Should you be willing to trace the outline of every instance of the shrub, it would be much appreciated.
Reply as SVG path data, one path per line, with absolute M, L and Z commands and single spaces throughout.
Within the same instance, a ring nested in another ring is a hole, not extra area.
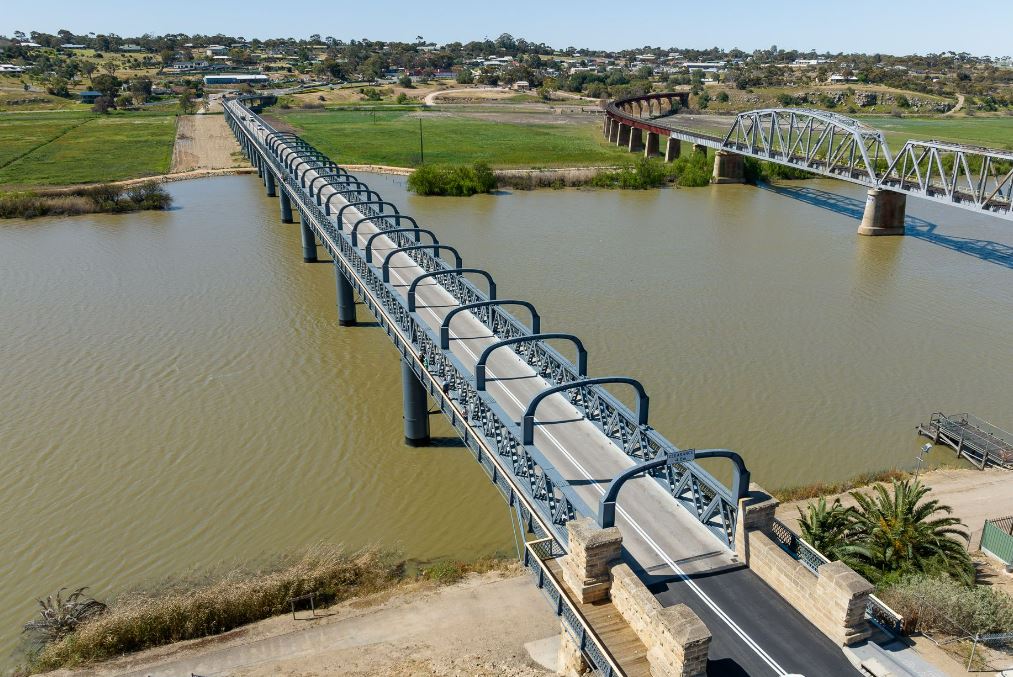
M 885 602 L 910 622 L 909 631 L 915 628 L 957 636 L 976 633 L 1004 633 L 1013 632 L 1013 599 L 1000 590 L 985 586 L 966 586 L 948 579 L 923 575 L 911 575 L 888 587 L 880 593 Z
M 162 186 L 154 182 L 146 182 L 126 189 L 106 184 L 83 187 L 67 192 L 20 192 L 0 193 L 0 218 L 31 218 L 39 216 L 74 215 L 89 213 L 116 213 L 143 210 L 166 210 L 172 205 L 172 197 Z
M 386 553 L 366 551 L 349 555 L 329 546 L 317 546 L 301 554 L 284 558 L 272 568 L 258 572 L 232 571 L 192 587 L 182 581 L 159 593 L 132 593 L 110 605 L 107 612 L 79 626 L 75 632 L 45 647 L 33 658 L 32 670 L 49 670 L 98 660 L 159 645 L 222 633 L 242 625 L 288 611 L 290 598 L 314 592 L 320 604 L 328 604 L 388 587 L 402 576 L 402 563 Z
M 491 193 L 496 187 L 496 179 L 488 165 L 484 163 L 476 163 L 472 166 L 454 165 L 428 164 L 421 165 L 408 177 L 408 189 L 420 195 L 459 196 L 469 196 L 478 193 Z

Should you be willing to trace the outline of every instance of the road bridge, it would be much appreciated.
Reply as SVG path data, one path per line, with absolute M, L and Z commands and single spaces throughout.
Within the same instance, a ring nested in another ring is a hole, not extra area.
M 715 149 L 714 183 L 742 183 L 745 178 L 743 158 L 748 157 L 862 185 L 868 188 L 868 198 L 859 233 L 865 235 L 903 235 L 905 208 L 908 195 L 1013 220 L 1013 152 L 937 141 L 907 141 L 898 153 L 892 153 L 882 132 L 856 120 L 833 112 L 793 108 L 771 108 L 738 113 L 724 135 L 710 134 L 688 128 L 676 114 L 688 102 L 688 93 L 653 93 L 614 101 L 606 104 L 603 133 L 610 141 L 650 157 L 662 155 L 660 139 L 666 137 L 664 159 L 671 162 L 681 154 L 681 142 L 691 143 L 697 152 Z
M 561 618 L 567 661 L 583 662 L 602 675 L 634 674 L 647 662 L 655 674 L 855 675 L 840 646 L 868 637 L 869 585 L 841 564 L 821 562 L 823 568 L 801 569 L 802 554 L 778 544 L 770 520 L 775 502 L 750 483 L 742 458 L 730 453 L 711 454 L 737 460 L 738 491 L 734 493 L 695 462 L 696 451 L 679 449 L 649 424 L 649 396 L 634 378 L 588 375 L 594 364 L 577 336 L 542 332 L 540 316 L 530 302 L 502 298 L 489 273 L 466 265 L 451 248 L 299 137 L 276 131 L 239 99 L 224 103 L 227 121 L 271 194 L 277 194 L 282 222 L 300 221 L 303 259 L 314 262 L 319 241 L 334 261 L 339 325 L 356 324 L 355 293 L 397 347 L 402 368 L 405 439 L 411 446 L 429 443 L 428 398 L 437 404 L 536 540 L 525 545 L 525 560 Z M 623 490 L 610 498 L 609 526 L 603 527 L 604 496 L 613 479 L 623 474 Z M 632 391 L 638 404 L 635 413 L 610 390 Z M 652 467 L 633 477 L 629 468 L 647 461 Z M 529 325 L 508 311 L 522 305 Z M 818 602 L 818 609 L 792 599 L 795 594 Z M 611 637 L 633 638 L 609 646 Z

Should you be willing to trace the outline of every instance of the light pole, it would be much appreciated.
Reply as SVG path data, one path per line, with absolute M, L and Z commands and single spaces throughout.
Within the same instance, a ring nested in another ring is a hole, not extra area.
M 917 481 L 919 476 L 923 461 L 926 454 L 931 450 L 933 445 L 930 443 L 926 443 L 921 447 L 920 452 L 917 457 L 918 464 L 915 475 L 915 480 Z

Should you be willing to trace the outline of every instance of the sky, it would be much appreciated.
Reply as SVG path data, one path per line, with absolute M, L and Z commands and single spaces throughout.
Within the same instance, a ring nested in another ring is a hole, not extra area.
M 9 37 L 17 30 L 53 33 L 64 28 L 78 34 L 115 33 L 125 37 L 150 33 L 224 34 L 249 38 L 331 36 L 343 40 L 362 39 L 414 42 L 417 36 L 436 43 L 489 39 L 504 33 L 561 48 L 570 46 L 614 50 L 644 47 L 737 48 L 748 51 L 777 45 L 780 49 L 901 54 L 962 51 L 981 56 L 1006 56 L 1013 53 L 1013 3 L 1008 0 L 981 0 L 967 3 L 948 0 L 849 0 L 834 2 L 766 2 L 762 0 L 643 0 L 636 2 L 525 0 L 462 1 L 458 0 L 343 0 L 304 0 L 281 2 L 266 0 L 176 0 L 172 2 L 90 0 L 9 0 L 0 18 L 0 33 Z

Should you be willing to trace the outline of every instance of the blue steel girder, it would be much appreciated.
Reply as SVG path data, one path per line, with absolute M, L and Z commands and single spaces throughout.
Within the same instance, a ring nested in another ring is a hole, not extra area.
M 323 161 L 318 159 L 300 158 L 294 161 L 291 170 L 292 174 L 297 177 L 301 188 L 306 188 L 305 179 L 306 174 L 312 170 L 330 170 L 337 166 L 331 161 Z M 301 175 L 297 170 L 302 169 Z
M 325 202 L 325 214 L 330 215 L 330 204 L 332 199 L 350 194 L 365 195 L 368 199 L 359 203 L 360 204 L 370 201 L 382 202 L 380 195 L 374 191 L 369 189 L 364 183 L 358 182 L 357 188 L 338 190 L 330 194 Z M 340 212 L 338 218 L 336 219 L 341 231 L 342 222 Z M 350 204 L 342 206 L 342 210 L 348 206 L 353 206 Z
M 414 252 L 420 250 L 432 250 L 434 256 L 438 256 L 440 251 L 449 251 L 454 255 L 455 263 L 455 268 L 460 268 L 463 264 L 462 258 L 456 248 L 448 245 L 438 244 L 431 244 L 429 245 L 414 245 L 397 248 L 389 251 L 383 260 L 381 268 L 382 272 L 382 278 L 385 283 L 390 283 L 390 278 L 389 269 L 391 260 L 396 254 L 401 253 Z
M 454 316 L 461 312 L 468 311 L 483 310 L 484 317 L 474 313 L 479 320 L 488 326 L 496 336 L 500 336 L 496 326 L 496 318 L 501 315 L 497 311 L 498 307 L 509 305 L 521 306 L 527 308 L 531 316 L 531 327 L 527 334 L 538 334 L 540 330 L 540 316 L 534 305 L 527 301 L 514 299 L 494 299 L 485 301 L 480 301 L 459 306 L 452 309 L 446 314 L 442 322 L 440 332 L 440 349 L 449 351 L 450 333 L 450 324 Z M 507 323 L 512 316 L 507 313 L 504 319 Z
M 357 200 L 346 200 L 346 204 L 340 207 L 336 219 L 338 230 L 343 230 L 343 215 L 345 210 L 351 208 L 363 208 L 359 211 L 370 209 L 371 207 L 378 206 L 384 209 L 389 206 L 395 215 L 399 213 L 398 207 L 393 203 L 377 199 Z M 330 200 L 328 200 L 324 210 L 325 216 L 330 216 Z
M 364 247 L 366 263 L 373 263 L 373 241 L 379 237 L 384 236 L 389 236 L 396 233 L 399 234 L 409 233 L 414 234 L 414 243 L 421 243 L 421 234 L 425 232 L 431 239 L 431 244 L 438 245 L 439 241 L 434 232 L 428 229 L 422 229 L 417 227 L 411 228 L 399 228 L 382 230 L 370 236 L 366 242 Z
M 354 176 L 350 175 L 346 170 L 340 167 L 333 167 L 333 174 L 318 174 L 307 184 L 307 188 L 311 197 L 315 195 L 317 204 L 321 204 L 320 192 L 324 187 L 357 180 Z M 318 180 L 323 181 L 319 189 L 314 194 L 314 189 L 315 185 Z
M 417 230 L 420 228 L 415 219 L 406 215 L 395 214 L 391 215 L 387 215 L 365 216 L 355 221 L 352 225 L 350 236 L 353 246 L 359 246 L 358 239 L 358 230 L 361 224 L 370 222 L 374 219 L 382 219 L 384 224 L 395 229 L 399 228 L 402 220 L 410 222 L 413 228 Z M 385 231 L 391 228 L 384 228 Z
M 496 297 L 496 285 L 491 275 L 487 271 L 477 268 L 470 268 L 460 267 L 460 261 L 457 267 L 452 269 L 438 270 L 426 272 L 414 278 L 409 287 L 407 295 L 407 303 L 409 312 L 416 312 L 416 298 L 417 288 L 422 280 L 432 278 L 449 275 L 462 276 L 465 274 L 478 274 L 485 277 L 488 285 L 487 298 L 493 301 Z M 402 250 L 410 248 L 402 248 Z
M 390 284 L 382 281 L 379 269 L 364 262 L 362 254 L 339 229 L 343 225 L 332 223 L 299 187 L 285 178 L 294 206 L 306 215 L 312 227 L 327 237 L 321 239 L 340 266 L 347 266 L 353 285 L 405 356 L 414 356 L 415 371 L 422 370 L 422 378 L 457 428 L 501 489 L 512 492 L 515 487 L 536 512 L 528 512 L 528 523 L 538 525 L 543 518 L 558 543 L 566 544 L 565 522 L 578 514 L 593 516 L 595 512 L 583 503 L 537 448 L 525 448 L 519 443 L 520 427 L 485 393 L 477 391 L 467 370 L 451 352 L 441 350 L 435 330 L 419 322 Z M 685 504 L 686 494 L 696 488 L 700 496 L 689 496 L 705 512 L 718 501 L 711 520 L 721 521 L 726 544 L 734 531 L 735 505 L 725 488 L 699 466 L 689 463 L 674 467 L 670 475 L 678 481 L 690 477 L 681 497 L 675 496 Z M 629 423 L 636 429 L 635 415 L 598 385 L 584 387 L 587 400 L 585 416 L 606 432 L 615 420 L 621 430 Z M 627 429 L 623 451 L 637 459 L 674 447 L 654 430 L 640 430 L 639 445 Z M 530 346 L 559 369 L 545 376 L 546 380 L 578 378 L 572 364 L 544 343 L 520 344 L 519 350 Z M 450 282 L 466 292 L 457 297 L 464 304 L 484 300 L 480 292 L 463 276 L 455 276 Z M 236 122 L 234 130 L 256 148 L 265 145 L 243 124 Z M 377 200 L 354 200 L 360 211 L 384 216 L 367 205 L 389 206 L 377 196 Z M 446 267 L 437 257 L 420 253 L 423 267 Z M 496 309 L 524 330 L 523 324 L 503 309 Z M 497 475 L 495 468 L 502 462 L 507 469 Z M 609 434 L 616 440 L 620 434 L 614 430 Z
M 575 404 L 578 399 L 587 400 L 583 395 L 583 389 L 592 385 L 615 384 L 627 384 L 634 388 L 638 397 L 636 413 L 638 426 L 647 427 L 649 412 L 649 398 L 643 385 L 637 380 L 630 377 L 620 376 L 611 376 L 585 379 L 563 384 L 553 385 L 539 392 L 528 404 L 522 419 L 522 443 L 526 445 L 533 445 L 535 414 L 539 403 L 549 396 L 566 391 L 575 391 L 575 396 L 571 398 L 571 403 Z
M 584 378 L 587 374 L 588 352 L 580 338 L 572 334 L 556 332 L 552 333 L 537 333 L 505 338 L 486 347 L 481 354 L 476 364 L 475 370 L 476 388 L 480 392 L 486 390 L 487 372 L 487 363 L 492 353 L 499 348 L 514 345 L 544 346 L 544 342 L 548 340 L 566 340 L 573 344 L 577 353 L 577 364 L 573 378 L 563 381 L 567 383 Z M 533 350 L 514 350 L 541 376 L 545 376 L 544 371 L 546 364 L 537 359 L 541 356 Z M 572 374 L 565 374 L 560 377 L 565 378 Z

